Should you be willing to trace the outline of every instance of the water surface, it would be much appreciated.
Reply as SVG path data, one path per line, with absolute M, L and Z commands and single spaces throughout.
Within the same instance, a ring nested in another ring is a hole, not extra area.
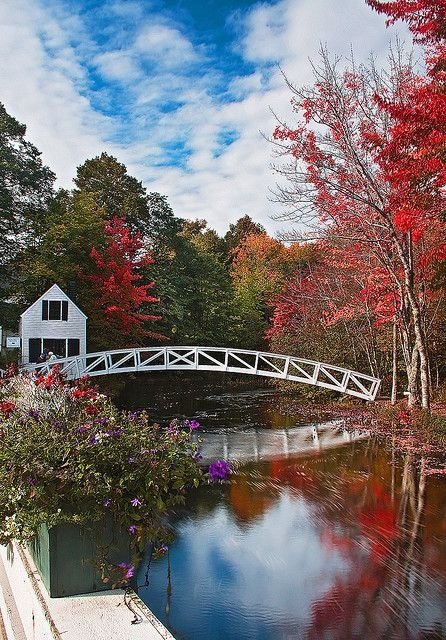
M 240 394 L 209 392 L 209 388 L 195 394 L 208 404 L 194 404 L 188 415 L 196 417 L 200 411 L 212 417 L 210 426 L 202 413 L 204 448 L 209 454 L 226 439 L 236 470 L 228 484 L 207 486 L 195 493 L 184 510 L 172 522 L 175 538 L 166 557 L 151 562 L 145 586 L 146 566 L 143 562 L 138 576 L 139 594 L 178 640 L 373 640 L 382 639 L 429 640 L 446 638 L 446 480 L 426 475 L 410 456 L 401 457 L 373 439 L 361 439 L 345 433 L 341 424 L 303 425 L 289 417 L 282 424 L 277 392 L 245 391 Z M 171 398 L 172 415 L 182 415 L 181 404 L 175 392 Z M 185 394 L 185 403 L 190 410 L 190 395 Z

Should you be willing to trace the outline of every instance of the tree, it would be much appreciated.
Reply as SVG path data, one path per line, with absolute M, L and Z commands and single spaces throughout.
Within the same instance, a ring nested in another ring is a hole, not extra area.
M 126 219 L 126 223 L 133 233 L 138 232 L 149 236 L 151 218 L 149 198 L 145 189 L 140 181 L 129 175 L 126 166 L 118 161 L 115 157 L 103 152 L 100 156 L 87 160 L 77 168 L 77 174 L 74 180 L 78 192 L 92 194 L 97 206 L 103 208 L 106 217 L 110 220 L 116 216 Z
M 366 0 L 369 5 L 380 13 L 384 13 L 389 16 L 388 24 L 392 24 L 399 19 L 406 21 L 415 38 L 429 47 L 433 47 L 438 53 L 442 53 L 436 46 L 442 44 L 446 38 L 446 16 L 444 0 L 387 0 L 384 2 L 380 0 Z
M 380 12 L 390 16 L 389 23 L 401 19 L 406 21 L 416 40 L 425 44 L 427 75 L 415 77 L 405 88 L 406 94 L 404 100 L 391 101 L 386 95 L 376 97 L 380 107 L 388 113 L 392 120 L 389 139 L 385 145 L 376 139 L 377 161 L 394 186 L 395 205 L 399 210 L 395 221 L 402 227 L 420 235 L 429 229 L 430 219 L 444 216 L 446 198 L 444 188 L 446 184 L 446 159 L 444 151 L 446 139 L 446 8 L 443 0 L 415 0 L 384 2 L 368 0 L 368 4 Z
M 226 245 L 224 239 L 220 237 L 214 229 L 207 228 L 207 220 L 200 220 L 185 220 L 182 226 L 181 235 L 189 240 L 200 252 L 212 255 L 224 266 L 226 259 Z
M 387 324 L 393 320 L 394 302 L 392 290 L 389 295 L 387 274 L 373 263 L 373 256 L 364 253 L 361 243 L 354 244 L 339 241 L 320 241 L 313 244 L 313 260 L 306 268 L 287 280 L 283 289 L 273 302 L 274 309 L 270 329 L 267 333 L 272 351 L 281 351 L 316 360 L 326 360 L 358 370 L 368 367 L 374 376 L 383 377 L 389 364 L 389 353 L 391 346 L 382 337 L 388 334 Z
M 404 105 L 412 87 L 417 81 L 409 61 L 403 63 L 402 55 L 390 56 L 389 71 L 378 72 L 375 67 L 357 67 L 353 62 L 347 71 L 339 72 L 339 60 L 331 61 L 324 50 L 320 67 L 314 67 L 315 83 L 313 87 L 298 88 L 288 83 L 293 95 L 293 108 L 300 117 L 298 125 L 292 128 L 281 122 L 273 134 L 281 155 L 291 156 L 292 161 L 277 170 L 289 180 L 290 186 L 279 188 L 278 199 L 290 208 L 284 217 L 302 222 L 312 222 L 316 236 L 342 238 L 353 243 L 359 242 L 374 256 L 376 264 L 386 271 L 393 288 L 395 303 L 394 313 L 400 328 L 408 378 L 409 403 L 417 402 L 420 383 L 422 405 L 427 408 L 430 399 L 428 349 L 426 331 L 426 294 L 428 285 L 422 265 L 433 255 L 420 241 L 422 236 L 401 225 L 400 184 L 394 174 L 384 170 L 380 162 L 378 148 L 382 149 L 391 142 L 393 120 L 388 110 L 382 108 L 382 102 Z M 416 206 L 412 200 L 406 206 Z M 431 229 L 435 221 L 430 218 Z
M 26 246 L 34 245 L 40 237 L 42 219 L 53 193 L 54 175 L 51 170 L 42 163 L 41 154 L 34 145 L 25 138 L 26 126 L 20 123 L 6 112 L 4 105 L 0 103 L 0 263 L 0 268 L 3 272 L 1 280 L 5 283 L 5 267 L 18 252 Z
M 38 245 L 29 247 L 20 254 L 14 264 L 21 276 L 15 284 L 15 293 L 23 303 L 30 304 L 56 281 L 65 291 L 72 289 L 73 282 L 77 292 L 77 301 L 88 315 L 88 309 L 84 308 L 86 303 L 84 292 L 85 283 L 81 284 L 79 278 L 81 273 L 91 272 L 95 267 L 90 254 L 93 246 L 104 248 L 106 241 L 103 209 L 97 207 L 91 194 L 78 193 L 73 196 L 66 191 L 60 190 L 49 206 L 44 221 L 44 231 Z
M 181 302 L 180 322 L 177 326 L 176 340 L 188 344 L 198 344 L 224 346 L 228 343 L 231 326 L 230 310 L 232 295 L 231 281 L 225 263 L 221 239 L 214 230 L 208 228 L 205 220 L 187 220 L 183 222 L 181 231 L 178 235 L 177 271 L 178 281 L 178 298 Z
M 247 235 L 235 249 L 233 262 L 231 268 L 231 275 L 234 291 L 233 313 L 234 317 L 236 343 L 246 348 L 262 346 L 265 331 L 268 326 L 272 300 L 279 292 L 287 278 L 303 264 L 307 261 L 311 250 L 299 246 L 295 244 L 288 247 L 278 240 L 273 239 L 265 233 Z
M 90 339 L 97 349 L 120 346 L 124 343 L 140 344 L 147 337 L 158 340 L 164 338 L 159 333 L 147 328 L 147 323 L 159 320 L 159 316 L 148 312 L 148 306 L 159 301 L 147 292 L 154 287 L 154 282 L 143 282 L 143 277 L 140 272 L 142 268 L 152 264 L 152 257 L 143 250 L 140 236 L 130 232 L 122 218 L 116 217 L 105 223 L 106 246 L 102 250 L 93 247 L 89 253 L 95 266 L 95 273 L 85 272 L 81 276 L 89 286 L 88 290 L 89 298 L 88 305 L 89 315 Z
M 406 100 L 394 103 L 381 96 L 376 96 L 381 108 L 389 114 L 393 123 L 388 144 L 384 146 L 377 141 L 377 161 L 385 174 L 395 187 L 394 201 L 398 211 L 397 224 L 418 237 L 430 237 L 434 228 L 443 223 L 446 206 L 446 157 L 444 151 L 446 144 L 446 9 L 444 0 L 415 0 L 383 2 L 379 0 L 367 0 L 368 4 L 376 10 L 389 16 L 388 25 L 400 19 L 406 22 L 416 41 L 424 45 L 427 74 L 419 77 L 407 88 Z M 437 250 L 436 260 L 444 258 L 444 251 Z M 436 336 L 435 343 L 439 342 Z
M 151 192 L 147 195 L 148 217 L 145 223 L 145 228 L 152 252 L 156 250 L 158 246 L 163 246 L 169 243 L 172 237 L 180 232 L 183 226 L 183 221 L 175 216 L 172 209 L 168 203 L 167 197 L 156 192 Z
M 245 215 L 238 219 L 234 224 L 230 224 L 229 228 L 224 237 L 224 241 L 229 259 L 231 261 L 234 252 L 247 236 L 252 235 L 258 235 L 265 233 L 265 229 L 261 224 L 254 222 L 249 215 Z

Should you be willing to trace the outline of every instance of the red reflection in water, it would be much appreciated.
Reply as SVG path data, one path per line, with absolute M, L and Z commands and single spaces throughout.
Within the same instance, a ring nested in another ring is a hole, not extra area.
M 388 456 L 372 447 L 349 457 L 345 453 L 322 455 L 301 460 L 279 459 L 265 463 L 267 473 L 274 482 L 270 484 L 249 483 L 249 477 L 242 478 L 237 490 L 231 487 L 230 500 L 235 512 L 246 517 L 258 516 L 267 510 L 277 494 L 285 488 L 305 498 L 315 511 L 321 545 L 340 554 L 344 561 L 344 566 L 322 597 L 313 602 L 306 634 L 307 640 L 363 640 L 416 640 L 446 637 L 441 630 L 420 629 L 416 621 L 429 600 L 437 598 L 446 585 L 446 549 L 432 540 L 434 536 L 444 534 L 446 518 L 441 496 L 444 496 L 444 484 L 436 490 L 437 481 L 432 483 L 430 494 L 426 489 L 426 477 L 423 464 L 420 471 L 409 454 L 404 460 L 401 469 L 389 464 Z

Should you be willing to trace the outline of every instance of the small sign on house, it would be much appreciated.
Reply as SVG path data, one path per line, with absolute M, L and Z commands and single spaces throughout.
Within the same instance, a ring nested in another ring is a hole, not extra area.
M 21 343 L 20 341 L 20 337 L 18 336 L 7 336 L 6 339 L 6 348 L 20 348 Z
M 58 357 L 65 357 L 77 355 L 82 355 L 86 353 L 86 325 L 87 317 L 57 284 L 55 284 L 22 313 L 20 323 L 20 334 L 22 349 L 22 364 L 40 362 L 51 352 Z

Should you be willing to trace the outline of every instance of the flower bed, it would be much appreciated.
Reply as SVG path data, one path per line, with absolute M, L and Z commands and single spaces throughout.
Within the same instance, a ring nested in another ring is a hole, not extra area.
M 172 507 L 184 502 L 186 490 L 199 485 L 205 476 L 197 464 L 199 457 L 196 444 L 192 442 L 191 433 L 200 425 L 195 421 L 173 421 L 166 427 L 151 423 L 146 412 L 120 412 L 84 378 L 71 385 L 63 380 L 56 366 L 46 375 L 14 376 L 1 381 L 0 392 L 0 543 L 5 544 L 14 539 L 22 543 L 29 543 L 44 526 L 50 530 L 59 525 L 79 525 L 85 528 L 94 523 L 110 522 L 128 536 L 133 556 L 120 562 L 110 560 L 108 544 L 98 543 L 94 560 L 108 586 L 122 586 L 131 580 L 138 555 L 149 541 L 165 541 L 165 519 Z M 220 480 L 230 471 L 220 465 L 216 474 L 212 468 L 208 477 Z

